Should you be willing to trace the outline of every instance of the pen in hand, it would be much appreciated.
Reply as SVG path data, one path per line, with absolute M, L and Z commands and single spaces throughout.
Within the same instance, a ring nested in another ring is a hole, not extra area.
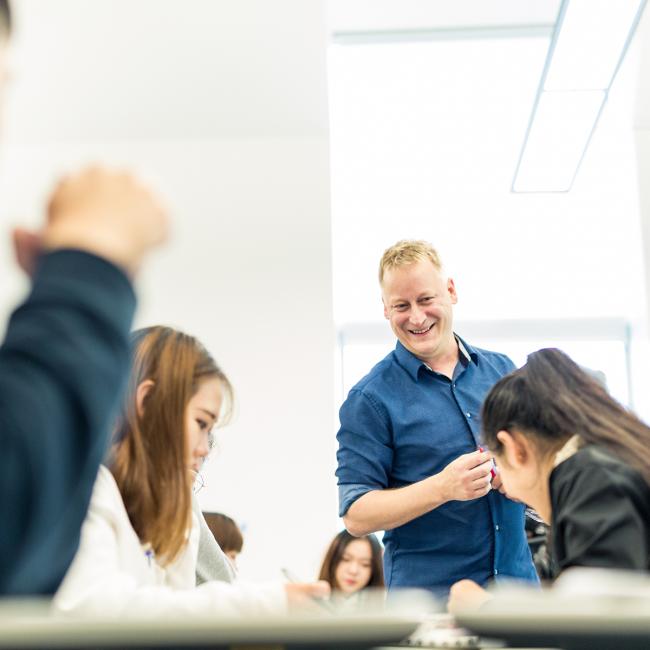
M 330 613 L 335 613 L 336 610 L 332 604 L 324 597 L 314 595 L 305 592 L 304 596 L 309 599 L 309 601 L 316 603 L 323 609 Z M 306 583 L 299 579 L 286 568 L 282 568 L 281 571 L 288 582 L 303 585 L 307 585 L 318 584 L 316 583 Z

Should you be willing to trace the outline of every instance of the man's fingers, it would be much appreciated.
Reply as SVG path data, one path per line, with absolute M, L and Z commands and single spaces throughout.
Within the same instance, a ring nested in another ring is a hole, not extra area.
M 459 457 L 457 460 L 459 461 L 459 466 L 464 469 L 472 469 L 485 463 L 492 460 L 492 454 L 488 451 L 482 451 L 478 450 Z
M 480 498 L 488 494 L 492 489 L 490 485 L 484 485 L 478 487 L 471 492 L 467 497 L 468 500 L 472 500 L 475 499 Z
M 472 486 L 474 492 L 483 492 L 488 493 L 492 488 L 491 482 L 482 480 L 483 481 L 475 481 Z
M 491 476 L 492 465 L 492 461 L 489 460 L 477 466 L 468 471 L 469 477 L 473 480 L 479 479 L 486 476 Z

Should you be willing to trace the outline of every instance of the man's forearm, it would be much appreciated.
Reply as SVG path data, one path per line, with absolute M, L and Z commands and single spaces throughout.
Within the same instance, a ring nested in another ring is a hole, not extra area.
M 389 530 L 402 525 L 440 506 L 449 500 L 444 493 L 442 476 L 437 474 L 405 487 L 396 489 L 374 490 L 363 495 L 352 504 L 343 518 L 345 526 L 352 535 L 361 536 L 380 530 Z

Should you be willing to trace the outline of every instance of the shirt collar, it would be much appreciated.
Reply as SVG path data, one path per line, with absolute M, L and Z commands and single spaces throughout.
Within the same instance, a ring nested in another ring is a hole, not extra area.
M 400 343 L 399 339 L 396 344 L 395 352 L 398 361 L 403 368 L 417 381 L 419 377 L 419 373 L 422 368 L 426 368 L 430 369 L 424 362 L 413 354 Z M 462 364 L 466 366 L 471 362 L 477 363 L 477 354 L 471 346 L 461 339 L 455 332 L 454 336 L 458 344 L 459 352 L 459 358 Z

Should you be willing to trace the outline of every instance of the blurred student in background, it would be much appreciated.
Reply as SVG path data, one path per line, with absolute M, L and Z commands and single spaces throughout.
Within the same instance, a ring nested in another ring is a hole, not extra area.
M 483 439 L 496 458 L 503 485 L 508 495 L 529 504 L 551 527 L 550 546 L 552 577 L 570 567 L 592 567 L 648 571 L 650 564 L 650 428 L 610 396 L 602 383 L 581 368 L 560 350 L 544 349 L 531 354 L 523 367 L 500 380 L 487 395 L 482 412 Z M 465 579 L 452 587 L 449 604 L 452 611 L 484 602 L 490 596 L 474 582 Z
M 51 595 L 56 591 L 74 555 L 96 475 L 107 444 L 109 429 L 128 370 L 128 336 L 136 304 L 131 281 L 149 250 L 166 239 L 167 217 L 157 199 L 128 175 L 95 168 L 70 176 L 60 182 L 50 198 L 43 227 L 35 232 L 16 228 L 13 243 L 19 266 L 31 277 L 31 292 L 11 316 L 0 351 L 0 516 L 0 595 Z M 9 2 L 0 0 L 0 113 L 8 82 L 8 45 L 12 19 Z
M 209 529 L 222 550 L 235 567 L 238 555 L 241 553 L 243 546 L 243 536 L 241 530 L 232 518 L 222 513 L 214 512 L 202 512 Z
M 319 579 L 328 582 L 332 590 L 332 601 L 346 607 L 361 605 L 364 601 L 364 596 L 369 592 L 363 592 L 368 588 L 384 588 L 382 548 L 376 537 L 372 534 L 357 538 L 349 534 L 346 529 L 335 535 L 327 551 L 320 570 Z
M 122 411 L 115 427 L 113 444 L 106 465 L 100 468 L 77 555 L 55 599 L 58 611 L 117 616 L 131 614 L 151 616 L 201 614 L 236 615 L 285 612 L 288 606 L 303 604 L 311 596 L 326 596 L 329 591 L 327 583 L 250 585 L 212 581 L 194 587 L 199 538 L 198 516 L 192 509 L 192 484 L 209 450 L 209 435 L 212 428 L 227 421 L 232 395 L 230 382 L 206 350 L 195 338 L 167 327 L 149 327 L 133 334 L 131 375 Z
M 199 543 L 196 567 L 196 586 L 212 580 L 217 580 L 232 583 L 237 577 L 237 568 L 231 557 L 224 552 L 204 516 L 196 497 L 197 485 L 196 480 L 192 505 L 199 524 Z

